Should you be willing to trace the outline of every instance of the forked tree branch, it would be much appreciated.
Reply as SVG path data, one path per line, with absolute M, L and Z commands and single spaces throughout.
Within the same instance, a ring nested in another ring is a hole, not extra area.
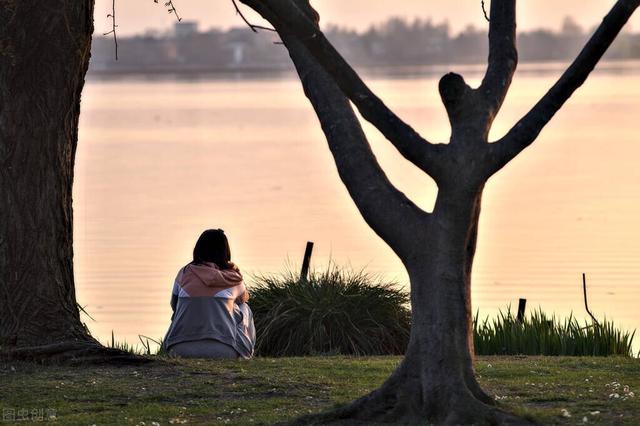
M 479 89 L 487 103 L 490 119 L 493 119 L 502 105 L 512 80 L 517 65 L 518 57 L 516 46 L 516 0 L 494 0 L 491 2 L 490 17 L 489 44 L 489 54 L 487 71 Z
M 418 207 L 389 181 L 375 158 L 359 121 L 348 100 L 331 77 L 296 37 L 290 34 L 282 34 L 282 39 L 289 52 L 301 80 L 305 93 L 316 112 L 337 166 L 340 177 L 366 222 L 401 258 L 409 254 L 401 252 L 406 245 L 400 242 L 415 240 L 415 235 L 408 235 L 415 226 L 423 225 L 430 215 Z
M 362 116 L 376 127 L 398 150 L 405 158 L 433 177 L 439 161 L 442 145 L 429 143 L 387 107 L 382 100 L 371 91 L 355 71 L 326 38 L 314 20 L 315 12 L 308 3 L 308 0 L 239 0 L 243 3 L 257 11 L 275 27 L 283 38 L 286 33 L 294 35 L 309 51 L 332 78 L 347 97 L 357 108 Z
M 625 24 L 640 4 L 640 0 L 618 0 L 574 61 L 545 95 L 505 136 L 495 143 L 490 144 L 492 163 L 494 174 L 534 141 L 544 127 L 575 91 L 581 86 L 617 36 Z

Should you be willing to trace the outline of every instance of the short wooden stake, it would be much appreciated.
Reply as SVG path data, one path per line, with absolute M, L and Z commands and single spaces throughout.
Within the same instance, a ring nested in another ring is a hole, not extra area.
M 302 266 L 300 274 L 300 279 L 306 281 L 308 280 L 308 275 L 311 257 L 313 249 L 314 243 L 309 240 L 306 245 Z
M 517 321 L 520 323 L 523 323 L 525 317 L 526 299 L 520 298 L 519 301 L 517 317 Z

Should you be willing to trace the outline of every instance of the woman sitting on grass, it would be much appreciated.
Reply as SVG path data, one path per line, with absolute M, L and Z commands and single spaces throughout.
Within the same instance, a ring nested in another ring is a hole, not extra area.
M 255 341 L 255 330 L 252 313 L 247 303 L 249 296 L 239 269 L 231 260 L 231 254 L 227 238 L 221 229 L 203 231 L 196 244 L 193 253 L 193 260 L 179 271 L 174 283 L 171 301 L 171 306 L 173 310 L 172 321 L 164 340 L 164 348 L 170 355 L 193 358 L 227 358 L 232 359 L 243 358 L 248 359 L 253 356 Z

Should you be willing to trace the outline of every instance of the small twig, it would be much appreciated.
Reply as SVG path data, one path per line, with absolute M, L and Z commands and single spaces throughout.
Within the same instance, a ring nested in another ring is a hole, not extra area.
M 80 305 L 80 304 L 76 302 L 76 304 L 79 310 L 92 320 L 95 322 L 96 320 L 84 309 L 86 308 Z
M 117 28 L 116 19 L 115 4 L 115 0 L 112 0 L 112 13 L 107 15 L 107 18 L 111 18 L 112 22 L 112 30 L 102 34 L 105 36 L 111 34 L 113 34 L 115 49 L 115 59 L 117 62 L 118 58 L 118 46 L 116 28 Z
M 172 0 L 169 0 L 169 1 L 165 3 L 165 6 L 169 7 L 169 13 L 174 13 L 179 23 L 182 19 L 179 15 L 174 5 Z
M 139 339 L 145 338 L 144 339 L 150 340 L 155 343 L 159 345 L 163 344 L 162 343 L 162 342 L 156 339 L 149 337 L 145 335 L 140 335 L 139 333 Z
M 489 21 L 490 23 L 490 19 L 486 11 L 485 5 L 485 1 L 483 0 L 481 0 L 481 5 L 484 16 L 488 23 Z
M 177 19 L 179 23 L 182 19 L 179 15 L 177 10 L 174 5 L 172 0 L 164 1 L 164 5 L 167 9 L 169 14 L 173 13 L 176 17 L 176 19 Z M 154 3 L 158 4 L 160 0 L 154 0 Z
M 586 274 L 584 273 L 582 274 L 583 282 L 583 286 L 584 300 L 585 308 L 587 312 L 591 317 L 594 323 L 598 326 L 599 326 L 599 324 L 597 320 L 590 310 L 588 306 L 587 294 L 586 283 Z
M 259 31 L 257 30 L 263 30 L 267 31 L 276 32 L 276 30 L 272 28 L 262 26 L 253 24 L 249 22 L 240 9 L 238 5 L 235 0 L 231 0 L 236 12 L 245 23 L 255 34 Z
M 235 9 L 237 15 L 241 16 L 240 17 L 250 29 L 254 32 L 258 32 L 256 28 L 249 22 L 239 8 L 235 0 L 232 0 L 232 3 Z

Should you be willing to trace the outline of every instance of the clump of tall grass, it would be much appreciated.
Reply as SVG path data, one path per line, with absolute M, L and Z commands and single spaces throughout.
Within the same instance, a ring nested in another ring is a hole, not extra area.
M 165 355 L 163 347 L 163 338 L 156 339 L 143 335 L 137 335 L 140 341 L 141 347 L 137 344 L 131 344 L 125 341 L 117 341 L 113 330 L 112 329 L 111 337 L 111 341 L 106 343 L 105 347 L 118 349 L 124 352 L 127 352 L 133 355 Z
M 298 274 L 287 271 L 281 274 L 254 276 L 250 304 L 253 310 L 257 337 L 256 354 L 263 356 L 296 356 L 322 354 L 380 355 L 385 354 L 403 354 L 406 348 L 410 332 L 410 312 L 408 308 L 409 296 L 394 283 L 386 282 L 374 275 L 331 264 L 322 271 L 312 270 L 307 280 L 301 280 Z
M 500 312 L 498 316 L 489 322 L 488 316 L 484 321 L 480 321 L 477 313 L 474 319 L 474 342 L 476 355 L 514 355 L 518 354 L 531 355 L 594 356 L 602 356 L 617 355 L 629 357 L 633 356 L 632 342 L 636 331 L 630 333 L 617 328 L 612 321 L 605 320 L 598 324 L 585 322 L 583 327 L 572 315 L 562 321 L 553 315 L 549 316 L 540 309 L 534 311 L 521 322 L 514 317 L 509 307 L 506 313 Z

